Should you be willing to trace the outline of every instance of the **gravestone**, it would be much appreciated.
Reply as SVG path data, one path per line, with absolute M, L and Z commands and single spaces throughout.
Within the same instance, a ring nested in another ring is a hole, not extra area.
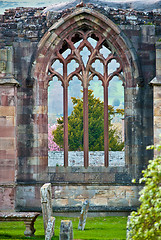
M 46 232 L 47 225 L 49 220 L 52 215 L 52 198 L 51 187 L 51 183 L 48 183 L 44 184 L 41 188 L 40 192 L 41 200 L 41 204 L 43 217 L 44 227 L 44 231 Z
M 62 220 L 61 223 L 60 229 L 60 233 L 59 240 L 73 240 L 73 232 L 72 221 L 68 220 Z
M 41 200 L 42 212 L 44 225 L 45 239 L 46 240 L 50 240 L 54 234 L 55 219 L 56 218 L 52 217 L 52 196 L 51 187 L 51 183 L 45 183 L 41 188 L 40 192 Z
M 48 222 L 47 228 L 46 229 L 45 240 L 50 240 L 54 234 L 55 220 L 55 218 L 54 217 L 50 217 L 50 218 Z
M 87 200 L 85 201 L 84 201 L 81 211 L 80 217 L 79 221 L 78 230 L 84 230 L 86 222 L 88 210 L 89 208 L 89 201 Z

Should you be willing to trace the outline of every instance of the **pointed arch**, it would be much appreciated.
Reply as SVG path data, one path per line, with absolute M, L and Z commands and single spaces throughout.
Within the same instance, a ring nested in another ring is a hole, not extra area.
M 106 64 L 112 59 L 117 59 L 121 66 L 114 74 L 121 77 L 123 79 L 125 88 L 135 88 L 140 81 L 140 71 L 136 53 L 131 43 L 119 27 L 114 24 L 111 20 L 98 12 L 87 8 L 81 8 L 75 10 L 71 15 L 66 16 L 51 26 L 41 40 L 38 45 L 36 57 L 32 70 L 32 76 L 35 80 L 35 90 L 36 98 L 40 105 L 47 106 L 47 93 L 48 83 L 55 74 L 62 82 L 64 95 L 64 136 L 66 140 L 64 143 L 64 148 L 68 150 L 68 117 L 67 113 L 68 105 L 68 82 L 71 76 L 67 77 L 67 62 L 70 62 L 70 55 L 66 60 L 66 66 L 64 70 L 64 77 L 60 76 L 59 73 L 50 70 L 51 62 L 59 57 L 60 61 L 64 61 L 59 51 L 66 51 L 69 46 L 72 54 L 74 51 L 74 38 L 73 36 L 79 32 L 78 40 L 84 39 L 86 41 L 88 36 L 91 36 L 97 40 L 96 51 L 100 48 L 98 47 L 105 42 L 110 49 L 113 57 L 109 56 L 106 60 Z M 84 128 L 84 145 L 86 149 L 84 150 L 85 162 L 85 167 L 88 167 L 88 158 L 87 154 L 88 150 L 88 110 L 85 104 L 84 107 L 84 117 L 85 121 Z M 104 81 L 104 103 L 105 111 L 104 115 L 108 115 L 108 81 L 105 87 Z M 108 141 L 106 137 L 105 150 L 105 166 L 108 167 Z M 84 100 L 88 100 L 88 82 L 86 78 L 84 92 Z M 108 137 L 108 130 L 106 125 L 108 125 L 108 118 L 106 117 L 104 133 Z M 81 79 L 80 73 L 81 69 L 79 67 L 74 73 Z M 66 150 L 64 151 L 65 155 L 64 165 L 68 167 Z M 110 81 L 114 75 L 110 75 L 105 77 Z M 46 117 L 44 117 L 44 125 L 47 118 L 47 112 L 43 112 Z M 99 75 L 93 69 L 92 76 Z M 85 45 L 88 48 L 92 47 L 87 41 Z M 81 50 L 84 46 L 80 44 L 80 48 Z M 47 131 L 42 133 L 45 137 Z M 79 61 L 79 57 L 77 56 L 77 61 Z M 101 55 L 98 59 L 102 59 Z M 92 71 L 91 67 L 88 71 Z M 123 72 L 123 76 L 121 75 L 121 71 Z M 48 72 L 52 72 L 51 76 Z M 47 138 L 45 143 L 47 146 Z M 101 73 L 99 78 L 102 78 Z
M 73 13 L 61 19 L 57 22 L 51 26 L 39 43 L 38 46 L 34 72 L 34 76 L 38 81 L 42 81 L 47 84 L 48 77 L 47 74 L 48 70 L 48 66 L 53 56 L 52 56 L 55 51 L 60 45 L 62 41 L 68 37 L 68 35 L 82 29 L 90 29 L 97 32 L 105 38 L 111 48 L 113 54 L 116 53 L 122 63 L 124 75 L 125 83 L 127 87 L 135 87 L 138 82 L 139 84 L 141 73 L 140 75 L 140 71 L 136 53 L 131 43 L 120 28 L 117 26 L 109 19 L 103 15 L 93 10 L 86 8 L 79 8 L 81 9 L 76 9 Z

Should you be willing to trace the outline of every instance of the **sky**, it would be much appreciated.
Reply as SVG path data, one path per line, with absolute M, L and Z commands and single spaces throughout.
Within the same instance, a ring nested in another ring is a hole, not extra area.
M 56 4 L 62 2 L 66 2 L 66 0 L 2 0 L 2 1 L 0 0 L 0 14 L 3 14 L 5 10 L 6 9 L 10 8 L 23 7 L 46 7 L 50 5 L 55 3 Z
M 3 14 L 5 10 L 6 9 L 10 8 L 23 7 L 46 7 L 53 4 L 58 4 L 66 2 L 71 2 L 74 0 L 0 0 L 0 14 Z
M 10 8 L 23 7 L 45 7 L 49 6 L 53 4 L 61 4 L 66 2 L 70 3 L 74 1 L 75 0 L 0 0 L 0 14 L 3 14 L 5 10 L 6 9 Z M 104 2 L 113 2 L 118 3 L 123 2 L 121 3 L 134 2 L 141 2 L 146 4 L 151 3 L 155 3 L 161 1 L 159 0 L 101 0 Z M 96 3 L 97 1 L 95 0 L 87 1 L 92 3 L 94 2 Z M 84 0 L 85 2 L 88 0 Z

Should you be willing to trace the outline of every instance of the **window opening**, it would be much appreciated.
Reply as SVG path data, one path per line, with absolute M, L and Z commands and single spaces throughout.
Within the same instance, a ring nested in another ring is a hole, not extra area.
M 94 49 L 96 47 L 97 43 L 98 42 L 94 39 L 90 37 L 89 36 L 88 40 Z
M 71 62 L 67 64 L 67 75 L 68 75 L 75 71 L 79 66 L 79 65 L 75 60 L 71 60 Z
M 71 53 L 71 49 L 68 49 L 62 53 L 63 58 L 66 59 Z
M 57 128 L 57 119 L 62 118 L 63 116 L 63 90 L 60 80 L 59 82 L 57 77 L 53 77 L 53 79 L 54 80 L 50 81 L 48 89 L 48 166 L 55 166 L 58 164 L 63 166 L 64 152 L 62 148 L 54 141 L 53 142 L 54 134 L 54 130 L 58 129 Z M 59 158 L 55 157 L 56 152 L 58 152 L 59 150 Z M 63 142 L 63 138 L 62 136 L 61 142 Z
M 95 70 L 103 75 L 104 75 L 104 67 L 102 62 L 98 59 L 96 59 L 94 63 L 93 62 L 92 66 Z
M 103 45 L 102 44 L 102 48 L 100 50 L 101 55 L 102 54 L 105 59 L 111 54 L 111 51 Z
M 51 66 L 52 69 L 63 76 L 63 64 L 59 61 L 61 60 L 56 59 L 58 60 L 55 60 Z
M 116 71 L 120 66 L 120 65 L 114 58 L 108 65 L 108 74 L 110 74 Z
M 89 114 L 89 166 L 103 166 L 104 164 L 104 116 L 103 95 L 103 87 L 101 82 L 96 75 L 90 82 L 88 98 Z
M 89 111 L 92 111 L 89 107 L 88 99 L 89 89 L 89 84 L 90 84 L 97 79 L 97 82 L 102 82 L 103 91 L 104 123 L 104 164 L 107 168 L 109 164 L 108 156 L 109 144 L 109 126 L 110 122 L 109 105 L 109 95 L 111 94 L 109 90 L 109 85 L 113 81 L 114 77 L 119 76 L 122 70 L 121 62 L 117 55 L 112 53 L 104 37 L 95 32 L 92 33 L 86 28 L 81 31 L 70 36 L 68 36 L 68 40 L 66 40 L 62 43 L 62 47 L 60 47 L 59 52 L 55 52 L 54 59 L 49 69 L 50 74 L 49 77 L 56 76 L 62 82 L 63 90 L 63 119 L 64 145 L 63 144 L 64 151 L 64 166 L 67 167 L 68 165 L 68 151 L 69 147 L 68 142 L 68 123 L 70 108 L 70 100 L 68 104 L 70 86 L 70 82 L 74 81 L 74 77 L 80 80 L 83 88 L 83 121 L 84 161 L 84 166 L 87 168 L 89 165 L 89 160 L 88 156 L 89 150 L 89 130 L 91 127 L 91 119 L 89 119 Z M 61 58 L 60 53 L 62 56 Z
M 109 106 L 112 106 L 115 114 L 111 116 L 111 121 L 108 127 L 112 130 L 109 134 L 109 151 L 110 157 L 109 155 L 110 163 L 109 161 L 110 166 L 121 166 L 125 165 L 124 150 L 124 89 L 122 80 L 117 76 L 116 76 L 110 81 L 108 90 L 109 94 Z M 113 155 L 118 155 L 117 160 Z
M 83 103 L 82 99 L 83 95 L 82 89 L 81 82 L 78 78 L 79 77 L 74 76 L 72 80 L 69 82 L 68 93 L 68 141 L 69 145 L 68 158 L 69 166 L 84 166 L 83 147 Z
M 80 53 L 80 54 L 82 58 L 82 60 L 84 64 L 84 66 L 86 66 L 90 55 L 91 53 L 86 46 L 85 46 L 81 52 Z

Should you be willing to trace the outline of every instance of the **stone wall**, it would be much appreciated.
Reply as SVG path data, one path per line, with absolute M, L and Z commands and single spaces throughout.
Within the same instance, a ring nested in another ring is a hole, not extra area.
M 64 186 L 56 185 L 52 185 L 52 200 L 54 215 L 59 215 L 63 214 L 63 216 L 66 214 L 71 215 L 68 213 L 75 213 L 76 216 L 79 216 L 82 205 L 84 201 L 88 199 L 90 203 L 89 214 L 98 216 L 100 214 L 103 216 L 110 215 L 110 212 L 112 215 L 121 214 L 126 214 L 128 215 L 130 211 L 135 210 L 139 204 L 138 197 L 139 199 L 138 193 L 142 188 L 139 186 L 109 186 L 93 185 L 95 186 L 89 185 L 84 186 L 82 185 L 62 185 Z M 19 185 L 17 188 L 17 195 L 22 196 L 16 200 L 16 206 L 17 210 L 25 211 L 28 210 L 40 211 L 40 186 L 39 185 L 35 186 L 23 186 Z
M 130 67 L 131 73 L 135 68 L 134 64 L 138 63 L 139 69 L 139 77 L 135 86 L 131 84 L 130 87 L 125 88 L 125 110 L 126 114 L 125 125 L 125 166 L 104 168 L 73 168 L 53 167 L 47 168 L 48 159 L 47 140 L 47 125 L 48 121 L 47 112 L 47 89 L 43 80 L 38 82 L 34 77 L 34 68 L 41 46 L 46 40 L 46 45 L 52 45 L 51 40 L 47 41 L 48 35 L 47 31 L 54 23 L 66 21 L 65 19 L 75 12 L 76 8 L 64 10 L 60 13 L 53 12 L 47 13 L 41 8 L 21 8 L 9 10 L 5 12 L 4 16 L 0 16 L 0 133 L 0 188 L 1 200 L 0 205 L 4 208 L 13 208 L 15 205 L 15 183 L 17 184 L 16 189 L 16 205 L 17 209 L 35 209 L 40 206 L 39 188 L 46 182 L 52 182 L 53 190 L 53 206 L 60 211 L 60 203 L 63 210 L 63 203 L 68 205 L 68 210 L 72 208 L 74 204 L 78 205 L 88 197 L 91 199 L 92 206 L 103 207 L 102 209 L 106 210 L 117 206 L 121 209 L 131 209 L 138 204 L 138 187 L 131 185 L 131 179 L 136 176 L 140 178 L 142 169 L 146 167 L 148 160 L 152 158 L 153 153 L 146 150 L 146 146 L 153 144 L 153 90 L 149 83 L 155 76 L 155 58 L 155 43 L 161 36 L 160 15 L 154 16 L 153 20 L 150 14 L 140 14 L 130 10 L 127 12 L 119 10 L 108 10 L 89 5 L 87 7 L 92 14 L 94 8 L 97 12 L 96 16 L 102 13 L 113 21 L 119 24 L 119 39 L 126 39 L 127 46 L 131 46 L 127 54 L 133 54 L 133 62 Z M 39 65 L 37 68 L 37 76 L 43 67 L 42 56 L 50 54 L 44 47 L 43 54 L 39 56 Z M 139 19 L 157 24 L 155 25 L 141 25 Z M 132 16 L 137 14 L 137 20 L 134 21 L 126 16 Z M 12 54 L 12 59 L 8 58 L 6 54 Z M 160 99 L 157 90 L 157 97 Z M 82 197 L 79 196 L 82 190 Z M 67 197 L 67 190 L 69 197 Z
M 64 152 L 62 151 L 49 151 L 48 154 L 48 165 L 49 167 L 58 166 L 63 166 L 64 164 Z M 125 164 L 125 160 L 124 151 L 110 151 L 109 154 L 109 166 L 124 166 Z M 84 166 L 84 152 L 80 151 L 70 151 L 69 150 L 68 155 L 69 166 Z M 104 166 L 104 151 L 89 151 L 89 166 Z
M 153 94 L 154 92 L 153 99 L 153 104 L 154 122 L 154 142 L 155 146 L 160 145 L 161 137 L 161 92 L 160 94 L 161 90 L 161 43 L 159 42 L 157 42 L 156 47 L 156 76 L 151 82 L 151 83 L 153 87 Z M 156 156 L 160 153 L 156 151 L 155 152 L 155 156 Z
M 0 204 L 2 209 L 10 209 L 14 208 L 15 202 L 15 180 L 17 177 L 17 135 L 16 137 L 17 129 L 17 90 L 18 82 L 14 78 L 12 74 L 13 72 L 13 51 L 12 47 L 5 47 L 2 49 L 0 49 Z

